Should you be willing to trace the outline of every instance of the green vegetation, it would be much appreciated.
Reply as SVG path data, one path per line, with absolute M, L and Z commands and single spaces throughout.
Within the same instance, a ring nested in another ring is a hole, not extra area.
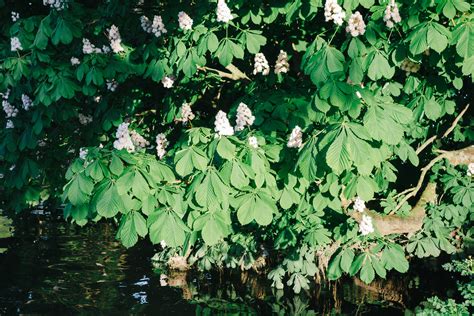
M 308 288 L 315 277 L 335 280 L 346 274 L 370 283 L 377 276 L 384 279 L 389 271 L 408 272 L 410 257 L 429 257 L 459 251 L 473 236 L 474 156 L 472 125 L 468 102 L 473 99 L 474 49 L 474 15 L 471 4 L 462 0 L 421 0 L 417 1 L 357 0 L 227 1 L 132 1 L 47 1 L 43 4 L 0 0 L 0 16 L 2 20 L 0 45 L 0 87 L 5 115 L 0 118 L 0 196 L 5 209 L 18 211 L 46 200 L 65 202 L 64 218 L 82 226 L 110 218 L 118 224 L 117 237 L 125 247 L 133 247 L 141 237 L 167 248 L 159 260 L 184 270 L 193 264 L 204 269 L 225 267 L 266 272 L 276 288 L 291 287 L 296 293 Z

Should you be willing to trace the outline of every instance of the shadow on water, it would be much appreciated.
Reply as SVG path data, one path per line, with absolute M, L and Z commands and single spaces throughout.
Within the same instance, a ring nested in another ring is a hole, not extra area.
M 153 248 L 146 242 L 128 250 L 121 246 L 115 239 L 115 229 L 112 224 L 102 223 L 81 228 L 42 214 L 19 219 L 14 222 L 15 231 L 13 237 L 9 237 L 6 233 L 0 236 L 0 248 L 7 248 L 6 252 L 0 254 L 0 314 L 70 315 L 75 314 L 95 315 L 100 314 L 127 315 L 131 314 L 174 315 L 311 315 L 321 314 L 402 315 L 405 309 L 413 309 L 421 300 L 433 295 L 446 296 L 448 289 L 454 288 L 454 283 L 445 272 L 432 270 L 440 264 L 414 264 L 416 273 L 405 275 L 392 275 L 386 280 L 377 280 L 367 286 L 357 279 L 347 279 L 322 287 L 315 286 L 311 291 L 299 295 L 273 290 L 265 278 L 251 274 L 233 272 L 190 274 L 170 273 L 165 287 L 158 273 L 154 273 L 150 260 L 154 252 Z M 11 225 L 0 214 L 0 226 Z M 4 232 L 11 229 L 0 228 Z

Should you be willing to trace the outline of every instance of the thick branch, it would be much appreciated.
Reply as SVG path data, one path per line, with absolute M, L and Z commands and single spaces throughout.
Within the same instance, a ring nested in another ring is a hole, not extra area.
M 410 234 L 415 233 L 422 228 L 424 218 L 426 214 L 425 208 L 427 204 L 436 202 L 436 183 L 428 183 L 416 205 L 412 209 L 409 215 L 405 216 L 397 214 L 392 214 L 395 210 L 388 215 L 384 215 L 371 210 L 365 210 L 364 213 L 352 212 L 348 215 L 352 217 L 360 223 L 363 213 L 372 217 L 373 224 L 381 235 L 398 234 Z M 453 165 L 467 164 L 474 161 L 474 145 L 459 150 L 451 151 L 437 151 L 441 154 L 435 158 L 427 165 L 422 169 L 422 173 L 416 186 L 410 190 L 408 195 L 398 204 L 401 205 L 411 197 L 415 197 L 422 186 L 427 173 L 439 160 L 446 159 Z
M 424 218 L 426 213 L 425 210 L 427 203 L 434 203 L 436 200 L 436 184 L 432 183 L 429 183 L 423 192 L 418 202 L 408 216 L 404 216 L 396 214 L 394 215 L 383 215 L 371 210 L 366 210 L 362 213 L 358 212 L 353 212 L 349 215 L 354 218 L 359 223 L 362 219 L 362 215 L 369 215 L 372 219 L 373 224 L 377 231 L 383 236 L 391 234 L 411 234 L 419 231 L 422 227 Z

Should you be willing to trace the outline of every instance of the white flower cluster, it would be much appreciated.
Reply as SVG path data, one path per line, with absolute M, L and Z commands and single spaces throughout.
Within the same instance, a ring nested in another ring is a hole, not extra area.
M 32 102 L 31 98 L 27 95 L 26 94 L 22 94 L 22 98 L 21 96 L 22 101 L 22 105 L 24 110 L 28 111 L 31 106 L 32 106 Z
M 166 148 L 169 144 L 169 142 L 166 137 L 165 134 L 161 133 L 156 136 L 156 140 L 157 148 L 156 146 L 157 156 L 160 158 L 158 159 L 162 159 L 166 153 Z
M 189 15 L 182 11 L 180 13 L 179 11 L 178 18 L 179 26 L 182 30 L 186 31 L 187 30 L 191 30 L 193 25 L 193 21 L 189 16 Z
M 364 199 L 363 201 L 360 197 L 356 197 L 355 202 L 354 200 L 354 205 L 353 207 L 355 211 L 362 212 L 364 211 L 366 207 L 365 204 Z
M 348 24 L 346 28 L 346 32 L 350 33 L 353 37 L 356 37 L 365 33 L 366 26 L 362 16 L 359 11 L 354 12 L 349 19 Z
M 168 89 L 173 87 L 174 83 L 175 80 L 173 76 L 164 76 L 166 77 L 162 78 L 161 82 L 165 88 L 169 88 Z
M 144 148 L 149 145 L 149 142 L 142 136 L 137 132 L 135 130 L 131 130 L 130 132 L 131 140 L 135 147 Z
M 114 92 L 115 92 L 118 86 L 118 83 L 114 80 L 116 79 L 109 80 L 108 78 L 106 81 L 107 90 Z
M 228 23 L 231 19 L 232 21 L 233 17 L 231 11 L 224 0 L 218 0 L 217 8 L 216 12 L 217 16 L 217 21 L 219 22 Z
M 18 113 L 18 109 L 16 108 L 7 101 L 9 100 L 4 99 L 2 102 L 2 106 L 7 118 L 16 117 Z
M 68 1 L 66 0 L 43 0 L 43 4 L 59 11 L 67 8 L 68 6 Z
M 20 17 L 19 13 L 17 12 L 12 11 L 11 14 L 11 18 L 13 22 L 16 22 Z
M 116 139 L 113 144 L 114 148 L 118 150 L 125 149 L 129 152 L 134 152 L 135 148 L 133 143 L 128 129 L 129 123 L 121 123 L 118 127 L 118 128 L 116 132 Z
M 401 22 L 401 18 L 399 14 L 398 6 L 395 2 L 394 0 L 391 0 L 387 6 L 384 12 L 384 16 L 383 19 L 385 22 L 387 27 L 391 28 L 393 27 L 395 23 L 399 23 Z
M 374 232 L 374 226 L 373 228 L 372 218 L 369 216 L 364 214 L 363 213 L 361 222 L 359 224 L 359 232 L 363 235 L 367 235 Z
M 70 61 L 72 66 L 79 65 L 81 63 L 79 59 L 76 57 L 71 57 Z
M 121 39 L 120 33 L 118 27 L 114 25 L 112 25 L 108 31 L 108 36 L 112 50 L 114 53 L 118 53 L 124 51 L 124 49 L 121 45 L 122 40 Z
M 23 50 L 23 48 L 20 41 L 18 37 L 12 37 L 11 40 L 11 51 L 13 52 L 21 50 Z
M 227 117 L 227 114 L 221 110 L 217 113 L 217 114 L 215 118 L 215 129 L 214 129 L 218 136 L 230 136 L 234 134 L 234 130 L 230 124 L 230 123 Z
M 404 59 L 406 60 L 403 60 L 400 66 L 401 69 L 407 72 L 407 74 L 412 73 L 417 73 L 419 70 L 421 66 L 419 63 L 416 63 L 408 59 Z
M 82 43 L 83 41 L 83 53 L 86 54 L 98 53 L 99 54 L 104 52 L 99 48 L 95 47 L 87 38 L 83 38 Z
M 267 60 L 264 54 L 262 53 L 257 53 L 254 58 L 254 67 L 253 74 L 255 75 L 258 73 L 262 73 L 262 75 L 268 75 L 270 71 L 270 68 Z
M 14 124 L 12 120 L 7 120 L 6 125 L 6 129 L 10 129 L 14 128 Z
M 291 133 L 290 137 L 287 143 L 287 147 L 292 148 L 300 148 L 302 145 L 302 132 L 301 128 L 297 125 L 298 126 L 295 126 Z
M 195 117 L 194 113 L 193 113 L 189 103 L 183 103 L 181 109 L 181 116 L 180 121 L 182 121 L 184 123 L 188 122 L 194 119 Z
M 343 8 L 337 3 L 337 0 L 326 0 L 325 5 L 325 14 L 324 12 L 326 22 L 333 20 L 335 24 L 340 26 L 343 24 L 346 13 L 341 9 Z
M 241 102 L 237 108 L 236 121 L 235 131 L 242 131 L 245 127 L 246 126 L 250 126 L 254 123 L 255 117 L 256 116 L 253 116 L 251 111 L 245 103 Z
M 248 142 L 250 146 L 254 148 L 258 148 L 259 147 L 258 145 L 258 141 L 256 137 L 255 136 L 251 136 L 248 138 Z
M 78 116 L 79 121 L 81 125 L 86 125 L 92 122 L 93 121 L 93 117 L 91 116 L 85 115 L 81 113 L 79 113 Z
M 163 23 L 162 18 L 161 16 L 157 16 L 155 15 L 152 23 L 146 16 L 142 16 L 140 17 L 141 25 L 142 27 L 145 32 L 153 34 L 157 37 L 159 37 L 163 34 L 167 33 L 167 31 Z
M 280 50 L 275 66 L 275 74 L 286 73 L 290 70 L 289 69 L 288 56 L 286 52 L 282 50 Z
M 86 160 L 87 155 L 88 153 L 88 149 L 86 148 L 80 148 L 79 155 L 80 159 L 85 160 Z
M 468 177 L 470 177 L 474 176 L 474 163 L 470 163 L 469 162 L 468 167 L 467 173 Z

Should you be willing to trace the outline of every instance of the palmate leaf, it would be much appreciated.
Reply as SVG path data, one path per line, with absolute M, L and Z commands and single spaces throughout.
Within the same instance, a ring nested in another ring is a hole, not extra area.
M 266 226 L 270 224 L 273 218 L 273 214 L 276 214 L 278 211 L 276 203 L 267 192 L 261 190 L 257 192 L 252 192 L 242 195 L 237 198 L 237 216 L 239 221 L 242 225 L 246 225 L 250 223 L 255 220 L 259 225 Z
M 117 185 L 109 181 L 104 186 L 104 188 L 96 193 L 93 200 L 94 200 L 96 211 L 97 209 L 98 214 L 106 218 L 110 218 L 115 216 L 121 211 L 125 211 L 124 204 L 122 198 L 119 194 L 117 187 Z
M 163 239 L 168 246 L 175 247 L 182 246 L 185 240 L 186 235 L 185 234 L 186 232 L 190 232 L 190 230 L 176 213 L 170 210 L 158 209 L 149 216 L 147 220 L 147 224 L 149 232 L 150 240 L 155 244 L 160 243 Z

